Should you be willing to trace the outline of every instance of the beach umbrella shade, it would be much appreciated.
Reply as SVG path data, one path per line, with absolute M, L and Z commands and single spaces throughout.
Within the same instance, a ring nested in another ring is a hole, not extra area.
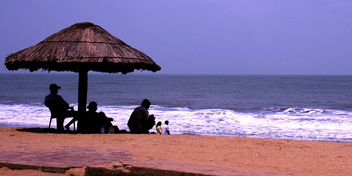
M 142 52 L 128 45 L 121 40 L 115 37 L 98 25 L 88 22 L 77 23 L 58 32 L 48 37 L 44 40 L 36 45 L 22 50 L 12 54 L 6 57 L 5 64 L 8 70 L 28 69 L 32 72 L 40 69 L 49 71 L 70 71 L 79 73 L 78 100 L 78 112 L 86 112 L 87 96 L 88 71 L 93 71 L 111 73 L 121 73 L 125 74 L 137 70 L 146 70 L 154 72 L 158 71 L 162 68 L 154 62 L 151 58 Z

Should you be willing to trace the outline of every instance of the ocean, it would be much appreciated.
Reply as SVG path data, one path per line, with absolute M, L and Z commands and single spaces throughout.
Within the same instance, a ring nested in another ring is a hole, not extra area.
M 108 117 L 114 118 L 113 124 L 122 129 L 128 130 L 127 123 L 129 116 L 135 107 L 139 106 L 143 99 L 148 98 L 152 104 L 149 110 L 150 114 L 154 114 L 157 120 L 164 123 L 165 119 L 170 121 L 169 128 L 172 134 L 208 135 L 213 136 L 231 136 L 296 140 L 347 142 L 352 142 L 352 76 L 297 76 L 257 75 L 165 75 L 156 73 L 144 74 L 108 74 L 89 72 L 88 89 L 88 103 L 95 100 L 98 104 L 98 111 L 104 111 Z M 49 92 L 48 88 L 51 83 L 55 83 L 62 87 L 58 93 L 77 110 L 78 78 L 78 73 L 13 73 L 0 74 L 0 127 L 39 127 L 44 128 L 48 127 L 50 113 L 47 107 L 43 104 L 44 98 Z M 55 128 L 55 119 L 51 126 Z

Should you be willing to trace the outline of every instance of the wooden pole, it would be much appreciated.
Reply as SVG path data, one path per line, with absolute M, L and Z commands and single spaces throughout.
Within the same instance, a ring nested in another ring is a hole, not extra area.
M 79 72 L 79 77 L 78 94 L 78 110 L 79 114 L 84 114 L 86 112 L 87 96 L 88 78 L 88 71 L 84 70 Z

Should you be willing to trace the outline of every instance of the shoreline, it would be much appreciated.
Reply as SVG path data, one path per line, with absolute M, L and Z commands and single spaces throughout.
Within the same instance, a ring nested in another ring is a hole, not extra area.
M 352 143 L 348 143 L 270 139 L 212 136 L 184 135 L 164 135 L 150 134 L 146 135 L 126 134 L 64 134 L 31 132 L 27 131 L 22 128 L 0 127 L 1 144 L 0 147 L 3 156 L 7 154 L 14 161 L 26 160 L 31 162 L 31 155 L 35 156 L 46 154 L 45 152 L 52 154 L 63 155 L 61 159 L 66 160 L 68 156 L 79 154 L 79 157 L 86 157 L 86 155 L 81 154 L 80 150 L 94 151 L 101 154 L 94 159 L 90 158 L 86 158 L 88 162 L 98 162 L 91 165 L 103 164 L 97 161 L 107 162 L 106 164 L 113 163 L 118 161 L 124 163 L 132 163 L 131 165 L 137 167 L 172 170 L 175 171 L 187 171 L 191 173 L 218 175 L 226 175 L 233 172 L 242 173 L 257 173 L 264 175 L 270 173 L 280 175 L 294 174 L 295 175 L 348 175 L 352 173 Z M 60 165 L 61 160 L 57 160 L 55 165 Z M 76 163 L 72 161 L 67 164 L 73 164 Z M 18 153 L 24 154 L 21 156 L 17 156 Z M 82 166 L 86 163 L 79 163 Z M 67 152 L 71 154 L 66 156 Z M 44 160 L 51 157 L 45 157 Z M 6 161 L 6 157 L 2 157 Z M 1 168 L 1 172 L 5 169 Z

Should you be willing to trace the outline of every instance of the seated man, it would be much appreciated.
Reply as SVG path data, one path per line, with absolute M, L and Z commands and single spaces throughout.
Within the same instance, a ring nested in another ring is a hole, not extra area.
M 96 111 L 97 109 L 97 103 L 93 101 L 91 102 L 90 102 L 88 106 L 87 105 L 88 110 L 83 118 L 80 119 L 81 131 L 83 133 L 101 133 L 101 127 L 103 126 L 105 131 L 103 132 L 106 133 L 107 133 L 110 127 L 112 127 L 112 123 L 110 122 L 114 119 L 106 117 L 106 115 L 102 112 L 97 113 Z
M 151 104 L 149 100 L 148 99 L 144 99 L 140 107 L 135 108 L 130 117 L 130 118 L 128 122 L 128 126 L 130 130 L 131 133 L 138 134 L 149 134 L 149 130 L 152 129 L 155 124 L 155 119 L 154 115 L 150 115 L 149 117 L 149 113 L 148 110 Z
M 57 119 L 57 130 L 60 131 L 64 131 L 63 122 L 64 124 L 64 119 L 67 117 L 75 117 L 77 113 L 78 112 L 73 111 L 73 107 L 69 107 L 69 104 L 59 95 L 58 94 L 58 89 L 61 89 L 61 87 L 56 85 L 57 84 L 52 84 L 49 86 L 50 92 L 50 94 L 45 97 L 45 105 L 50 108 L 51 113 L 55 115 Z

